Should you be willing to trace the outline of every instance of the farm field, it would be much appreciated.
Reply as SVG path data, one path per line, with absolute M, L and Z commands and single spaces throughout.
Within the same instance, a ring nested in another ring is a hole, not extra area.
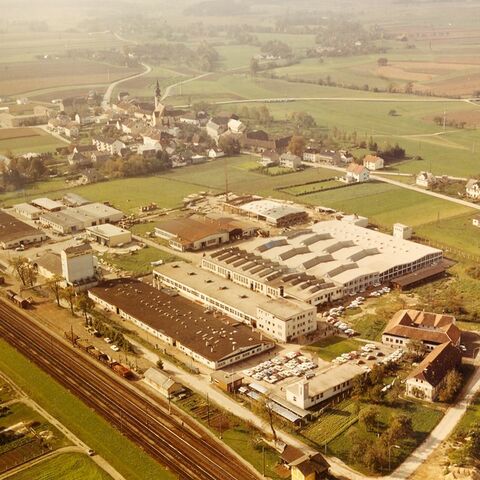
M 282 192 L 290 194 L 294 196 L 302 196 L 305 194 L 316 192 L 320 190 L 331 189 L 331 188 L 345 186 L 345 184 L 337 180 L 332 179 L 332 180 L 319 181 L 314 183 L 310 183 L 302 185 L 298 185 L 286 188 L 282 188 Z
M 19 473 L 8 477 L 8 480 L 86 480 L 111 480 L 111 477 L 95 465 L 93 461 L 85 455 L 72 453 L 70 454 L 63 454 L 51 459 L 47 459 L 38 464 Z
M 10 95 L 29 94 L 49 88 L 66 87 L 95 84 L 107 84 L 121 78 L 127 77 L 141 71 L 140 69 L 128 68 L 80 59 L 73 59 L 64 58 L 56 60 L 51 60 L 13 63 L 4 68 L 0 80 L 0 91 L 4 95 Z
M 34 400 L 53 415 L 68 428 L 102 456 L 126 478 L 133 480 L 156 480 L 160 478 L 167 480 L 175 478 L 149 456 L 140 450 L 82 402 L 2 340 L 0 344 L 0 369 L 7 375 Z
M 41 153 L 46 152 L 53 151 L 57 148 L 67 144 L 41 129 L 37 128 L 26 128 L 12 128 L 0 129 L 0 154 L 4 154 L 9 151 L 15 154 L 19 154 L 31 152 Z

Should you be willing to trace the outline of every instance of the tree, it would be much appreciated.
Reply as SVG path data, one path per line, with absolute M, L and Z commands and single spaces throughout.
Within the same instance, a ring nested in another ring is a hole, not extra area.
M 73 317 L 74 315 L 75 298 L 76 294 L 75 289 L 71 286 L 67 286 L 66 288 L 62 290 L 61 295 L 62 298 L 65 299 L 70 308 L 71 314 Z
M 384 57 L 382 57 L 377 60 L 377 63 L 379 67 L 387 66 L 388 64 L 388 59 Z
M 415 362 L 420 360 L 424 357 L 426 352 L 426 348 L 424 344 L 419 340 L 410 340 L 407 344 L 407 350 L 408 354 L 412 361 L 416 361 Z
M 275 444 L 277 441 L 277 434 L 275 428 L 274 421 L 275 419 L 273 410 L 273 406 L 272 402 L 268 396 L 269 395 L 262 395 L 258 400 L 256 404 L 256 408 L 260 416 L 267 418 L 272 432 L 273 437 Z
M 260 66 L 258 61 L 256 58 L 252 58 L 250 62 L 250 72 L 251 76 L 255 77 L 259 71 L 260 70 Z
M 362 409 L 359 415 L 359 420 L 364 424 L 367 431 L 371 431 L 374 430 L 375 426 L 378 425 L 379 409 L 376 407 L 373 406 Z
M 288 146 L 288 151 L 302 158 L 306 143 L 304 137 L 299 135 L 294 135 L 291 139 Z
M 87 293 L 83 292 L 78 296 L 76 298 L 75 305 L 82 313 L 84 317 L 86 325 L 87 323 L 88 325 L 88 318 L 89 314 L 93 311 L 95 305 L 93 301 L 88 295 Z
M 164 364 L 162 360 L 160 359 L 158 359 L 156 363 L 156 366 L 161 370 L 165 369 L 164 368 Z
M 305 112 L 293 112 L 290 117 L 291 121 L 294 122 L 296 127 L 300 129 L 308 129 L 316 127 L 316 122 L 312 115 Z
M 218 144 L 219 148 L 224 151 L 226 155 L 231 156 L 240 153 L 240 145 L 237 139 L 230 135 L 222 135 L 219 139 Z
M 455 369 L 451 369 L 446 375 L 439 390 L 438 399 L 443 402 L 452 402 L 456 397 L 462 386 L 463 378 L 461 374 Z
M 382 439 L 387 446 L 393 445 L 400 440 L 409 438 L 413 435 L 414 431 L 412 421 L 412 419 L 406 415 L 398 415 L 391 420 L 389 428 L 382 434 Z
M 29 261 L 26 257 L 19 256 L 12 258 L 9 262 L 9 264 L 13 270 L 18 279 L 21 281 L 23 286 L 27 287 L 31 287 L 35 284 L 37 277 L 37 271 L 33 263 Z
M 55 297 L 57 305 L 60 306 L 61 287 L 61 283 L 64 279 L 59 275 L 54 275 L 47 284 L 49 289 Z

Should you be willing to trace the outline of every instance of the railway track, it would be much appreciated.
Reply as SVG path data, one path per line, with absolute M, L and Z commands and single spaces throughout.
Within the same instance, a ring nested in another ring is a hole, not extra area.
M 186 428 L 183 422 L 172 416 L 157 403 L 103 367 L 95 363 L 57 337 L 45 330 L 24 313 L 0 299 L 0 336 L 67 388 L 158 461 L 184 480 L 258 480 L 259 476 L 229 452 L 222 444 L 200 430 L 193 423 Z

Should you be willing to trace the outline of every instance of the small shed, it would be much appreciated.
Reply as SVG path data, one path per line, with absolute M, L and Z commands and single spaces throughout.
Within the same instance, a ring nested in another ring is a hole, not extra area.
M 211 382 L 218 386 L 223 391 L 231 393 L 235 392 L 242 386 L 244 377 L 242 375 L 234 373 L 231 374 L 221 370 L 213 372 L 210 376 Z
M 179 394 L 184 391 L 183 385 L 177 382 L 164 372 L 154 368 L 149 368 L 144 375 L 144 381 L 150 386 L 159 392 L 163 396 L 166 398 L 171 398 L 171 397 Z

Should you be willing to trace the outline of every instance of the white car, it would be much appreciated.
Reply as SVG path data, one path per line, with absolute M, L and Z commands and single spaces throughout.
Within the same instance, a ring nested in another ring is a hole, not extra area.
M 466 352 L 467 348 L 466 349 L 465 345 L 460 345 L 460 347 L 459 347 L 462 352 Z
M 104 340 L 107 344 L 113 343 L 112 342 L 112 341 L 109 337 L 105 337 Z
M 120 351 L 120 349 L 117 345 L 113 344 L 110 348 L 114 351 L 116 352 Z

